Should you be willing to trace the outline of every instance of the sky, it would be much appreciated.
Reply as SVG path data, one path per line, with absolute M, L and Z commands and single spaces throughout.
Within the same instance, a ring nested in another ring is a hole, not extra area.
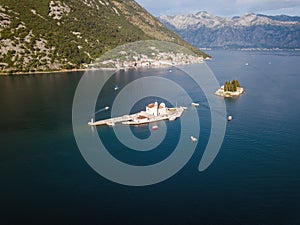
M 268 15 L 280 15 L 282 14 L 296 16 L 300 16 L 300 0 L 136 0 L 138 3 L 155 16 L 166 15 L 176 15 L 192 13 L 196 13 L 200 11 L 206 11 L 214 15 L 225 17 L 240 16 L 246 13 L 260 13 Z

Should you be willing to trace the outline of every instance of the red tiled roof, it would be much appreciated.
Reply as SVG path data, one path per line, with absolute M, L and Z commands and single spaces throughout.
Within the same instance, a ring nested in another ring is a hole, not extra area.
M 156 104 L 152 103 L 148 105 L 148 108 L 154 108 L 156 106 L 154 105 Z
M 136 118 L 139 119 L 144 119 L 148 118 L 148 117 L 140 115 Z

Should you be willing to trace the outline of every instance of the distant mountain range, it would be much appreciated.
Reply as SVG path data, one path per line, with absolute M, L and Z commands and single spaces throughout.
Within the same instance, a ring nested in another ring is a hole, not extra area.
M 172 16 L 163 16 L 159 17 L 159 20 L 182 37 L 185 40 L 195 46 L 201 48 L 272 48 L 293 49 L 300 48 L 300 17 L 293 17 L 284 15 L 276 16 L 271 16 L 259 14 L 246 14 L 240 17 L 224 18 L 212 15 L 204 11 L 195 14 Z
M 207 57 L 207 55 L 183 40 L 175 33 L 167 28 L 138 4 L 133 0 L 46 0 L 39 1 L 35 0 L 0 0 L 0 72 L 21 72 L 84 68 L 104 53 L 122 44 L 143 40 L 158 40 L 172 42 L 186 47 L 196 53 L 200 56 Z

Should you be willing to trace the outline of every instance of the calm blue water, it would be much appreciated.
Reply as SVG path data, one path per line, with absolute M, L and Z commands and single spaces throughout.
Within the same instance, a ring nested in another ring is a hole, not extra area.
M 201 103 L 198 112 L 201 123 L 201 136 L 195 153 L 190 161 L 181 171 L 171 178 L 161 183 L 145 187 L 128 187 L 111 182 L 100 176 L 85 162 L 76 144 L 72 129 L 72 103 L 77 84 L 84 73 L 75 73 L 0 77 L 0 144 L 0 200 L 0 224 L 175 224 L 300 224 L 300 127 L 300 90 L 300 52 L 271 52 L 209 51 L 214 58 L 208 64 L 221 84 L 230 79 L 238 79 L 247 92 L 237 99 L 226 99 L 227 112 L 235 118 L 228 124 L 225 137 L 221 150 L 212 165 L 205 171 L 200 173 L 197 169 L 210 133 L 210 117 L 209 108 L 203 94 L 189 79 L 174 68 L 172 74 L 166 69 L 121 72 L 108 82 L 107 89 L 102 92 L 97 103 L 97 110 L 108 104 L 116 97 L 113 88 L 116 82 L 121 88 L 134 79 L 152 74 L 175 80 L 185 87 L 193 99 Z M 159 146 L 155 152 L 136 155 L 124 150 L 115 140 L 112 128 L 102 127 L 97 129 L 100 137 L 113 147 L 111 154 L 123 161 L 138 165 L 148 165 L 166 158 L 172 151 L 168 147 L 176 145 L 180 123 L 176 121 L 168 126 L 167 145 Z M 132 127 L 136 136 L 143 139 L 149 135 L 149 127 Z M 135 104 L 133 111 L 142 109 L 144 103 L 158 98 L 154 96 Z M 97 119 L 109 116 L 109 111 L 98 113 Z M 179 97 L 168 105 L 181 104 Z

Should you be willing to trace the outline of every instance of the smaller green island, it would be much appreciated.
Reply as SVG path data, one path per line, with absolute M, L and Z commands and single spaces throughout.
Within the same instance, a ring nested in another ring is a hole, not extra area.
M 228 98 L 236 97 L 242 95 L 244 92 L 244 88 L 241 87 L 239 81 L 237 80 L 234 80 L 230 81 L 226 81 L 224 85 L 219 88 L 215 93 L 217 95 Z

